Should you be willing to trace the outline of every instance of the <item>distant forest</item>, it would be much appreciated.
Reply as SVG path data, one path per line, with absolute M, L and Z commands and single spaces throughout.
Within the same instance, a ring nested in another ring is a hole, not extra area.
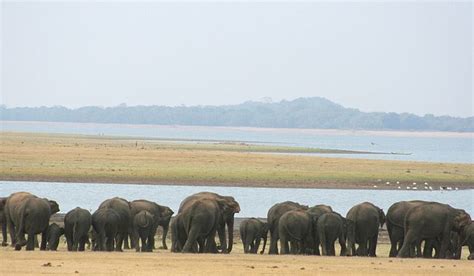
M 0 106 L 0 120 L 21 121 L 87 122 L 104 123 L 179 125 L 226 126 L 264 127 L 277 128 L 308 128 L 333 129 L 397 130 L 408 130 L 474 132 L 474 117 L 462 118 L 428 115 L 422 116 L 406 113 L 363 112 L 352 108 L 347 108 L 323 98 L 315 97 L 313 98 L 300 98 L 290 101 L 284 100 L 276 103 L 262 102 L 247 102 L 236 105 L 214 106 L 180 106 L 176 107 L 160 106 L 127 106 L 123 104 L 115 107 L 102 107 L 90 106 L 72 109 L 61 106 L 47 107 L 21 107 L 9 108 L 5 106 Z

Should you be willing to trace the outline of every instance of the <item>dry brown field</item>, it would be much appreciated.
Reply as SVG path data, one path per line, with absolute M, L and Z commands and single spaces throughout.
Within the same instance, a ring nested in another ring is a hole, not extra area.
M 241 244 L 236 244 L 232 253 L 227 255 L 219 254 L 193 254 L 171 253 L 166 250 L 157 250 L 152 253 L 137 253 L 130 250 L 123 252 L 67 252 L 62 244 L 58 252 L 42 251 L 15 251 L 9 247 L 0 248 L 0 275 L 167 275 L 310 275 L 463 275 L 474 275 L 474 262 L 466 260 L 467 249 L 463 250 L 463 260 L 408 259 L 388 258 L 379 256 L 386 256 L 389 248 L 387 244 L 381 244 L 378 249 L 378 258 L 345 257 L 299 256 L 288 255 L 284 256 L 256 255 L 242 254 Z

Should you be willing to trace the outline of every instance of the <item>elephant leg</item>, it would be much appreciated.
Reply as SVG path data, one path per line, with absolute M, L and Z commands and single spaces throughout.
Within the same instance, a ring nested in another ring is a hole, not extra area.
M 217 232 L 219 237 L 220 245 L 222 254 L 223 253 L 228 253 L 228 249 L 227 245 L 225 229 L 225 225 L 221 226 L 218 226 Z
M 197 227 L 192 226 L 188 234 L 188 237 L 183 247 L 183 248 L 182 252 L 186 253 L 190 253 L 194 251 L 193 249 L 195 245 L 196 241 L 197 243 L 198 232 L 196 228 Z
M 254 242 L 255 246 L 254 247 L 254 251 L 252 253 L 256 254 L 258 251 L 258 250 L 260 243 L 260 239 L 259 237 L 255 239 Z
M 285 235 L 280 235 L 280 254 L 288 254 L 289 252 L 289 247 L 288 242 Z
M 253 236 L 252 238 L 250 234 L 247 234 L 245 240 L 246 248 L 245 253 L 252 253 L 253 251 L 253 246 L 254 248 L 253 241 Z
M 130 237 L 129 233 L 124 233 L 123 236 L 123 248 L 126 249 L 131 249 L 129 241 L 129 235 Z
M 5 220 L 2 224 L 2 238 L 3 238 L 1 246 L 6 246 L 8 245 L 7 240 L 7 223 Z
M 391 247 L 390 250 L 389 257 L 396 257 L 396 256 L 398 253 L 398 245 L 400 241 L 400 233 L 401 235 L 399 228 L 394 228 L 396 229 L 392 229 L 390 236 Z
M 328 254 L 328 250 L 327 246 L 326 237 L 324 229 L 321 229 L 321 231 L 318 231 L 319 242 L 320 242 L 322 248 L 322 252 L 323 256 L 327 256 Z
M 169 225 L 167 224 L 166 223 L 164 227 L 163 225 L 162 243 L 163 250 L 164 249 L 168 249 L 166 242 L 167 232 L 168 234 Z M 154 237 L 153 239 L 153 244 L 154 242 Z
M 347 251 L 346 242 L 345 238 L 343 234 L 342 233 L 339 237 L 339 242 L 341 250 L 340 252 L 340 256 L 347 256 Z
M 404 237 L 404 241 L 402 246 L 398 253 L 397 257 L 404 258 L 406 258 L 411 257 L 410 252 L 412 250 L 412 246 L 414 246 L 416 240 L 416 236 L 415 231 L 411 230 L 408 230 L 406 236 Z
M 373 237 L 369 243 L 369 256 L 374 257 L 376 257 L 376 253 L 378 238 L 378 233 Z
M 270 245 L 269 254 L 278 254 L 278 248 L 277 244 L 279 236 L 278 230 L 278 226 L 277 224 L 272 228 L 270 230 Z
M 85 250 L 85 246 L 87 238 L 87 237 L 84 236 L 80 238 L 79 244 L 78 251 L 83 251 Z
M 65 234 L 67 246 L 67 250 L 69 251 L 73 251 L 73 240 L 70 233 L 68 232 L 69 233 Z
M 139 236 L 139 230 L 134 227 L 132 234 L 130 237 L 131 241 L 131 245 L 132 243 L 134 247 L 136 252 L 138 252 L 140 251 Z
M 28 236 L 26 246 L 26 250 L 29 251 L 33 251 L 35 247 L 35 243 L 34 239 L 35 235 L 31 234 L 32 235 L 28 234 Z
M 42 231 L 41 241 L 40 250 L 46 250 L 47 240 L 48 239 L 47 236 L 47 231 L 46 229 L 43 233 Z M 37 237 L 35 234 L 35 236 L 37 242 Z
M 124 242 L 124 240 L 128 234 L 128 233 L 121 232 L 117 234 L 115 239 L 116 241 L 115 247 L 115 251 L 122 252 L 122 246 Z M 112 243 L 113 245 L 113 242 Z
M 16 242 L 15 232 L 16 234 L 15 228 L 13 222 L 11 222 L 8 218 L 7 223 L 7 225 L 8 231 L 10 235 L 11 242 L 11 246 L 15 246 Z

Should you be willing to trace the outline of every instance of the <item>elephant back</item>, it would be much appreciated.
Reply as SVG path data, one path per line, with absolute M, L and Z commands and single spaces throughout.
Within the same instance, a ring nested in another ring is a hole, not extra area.
M 145 210 L 142 210 L 134 216 L 133 222 L 134 224 L 135 225 L 139 227 L 144 228 L 150 227 L 153 223 L 153 215 L 149 212 Z
M 289 211 L 298 210 L 307 210 L 309 206 L 302 205 L 298 203 L 290 201 L 286 201 L 284 202 L 278 203 L 271 207 L 268 212 L 267 215 L 267 224 L 268 222 L 270 228 L 278 227 L 278 223 L 282 215 Z
M 127 200 L 117 197 L 110 199 L 104 201 L 99 207 L 99 209 L 108 208 L 109 208 L 115 211 L 119 217 L 119 231 L 122 232 L 128 232 L 129 227 L 131 226 L 132 218 L 130 206 L 129 202 Z

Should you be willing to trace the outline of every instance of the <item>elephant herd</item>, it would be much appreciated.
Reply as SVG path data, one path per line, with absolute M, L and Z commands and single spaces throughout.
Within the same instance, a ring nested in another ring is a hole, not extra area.
M 49 222 L 51 216 L 59 211 L 59 206 L 55 201 L 38 197 L 26 192 L 16 192 L 5 198 L 0 198 L 0 222 L 2 226 L 3 241 L 1 246 L 7 246 L 7 228 L 10 235 L 12 246 L 19 250 L 26 245 L 26 250 L 34 250 L 36 235 L 41 234 L 40 250 L 57 250 L 60 236 L 64 234 L 68 251 L 84 251 L 86 243 L 90 243 L 93 251 L 121 251 L 128 246 L 128 237 L 130 237 L 130 246 L 137 251 L 150 252 L 155 248 L 154 237 L 159 225 L 163 228 L 162 247 L 167 250 L 166 237 L 169 229 L 171 233 L 171 252 L 204 253 L 230 253 L 233 247 L 234 215 L 240 212 L 240 204 L 231 196 L 224 196 L 209 192 L 200 192 L 187 197 L 182 201 L 176 214 L 168 207 L 146 200 L 129 201 L 118 197 L 104 200 L 92 214 L 87 210 L 78 207 L 66 213 L 64 220 L 64 227 Z M 460 258 L 462 245 L 468 245 L 470 253 L 468 259 L 474 259 L 474 223 L 466 212 L 441 203 L 415 200 L 394 203 L 385 214 L 382 209 L 369 202 L 364 202 L 351 207 L 345 217 L 335 211 L 329 206 L 320 204 L 311 207 L 290 201 L 275 204 L 268 210 L 266 222 L 253 218 L 243 220 L 238 226 L 245 253 L 257 253 L 262 239 L 264 248 L 259 253 L 264 254 L 269 231 L 270 237 L 269 254 L 306 254 L 336 256 L 335 243 L 340 243 L 340 256 L 366 256 L 375 257 L 380 228 L 385 224 L 391 242 L 390 257 L 417 257 Z

